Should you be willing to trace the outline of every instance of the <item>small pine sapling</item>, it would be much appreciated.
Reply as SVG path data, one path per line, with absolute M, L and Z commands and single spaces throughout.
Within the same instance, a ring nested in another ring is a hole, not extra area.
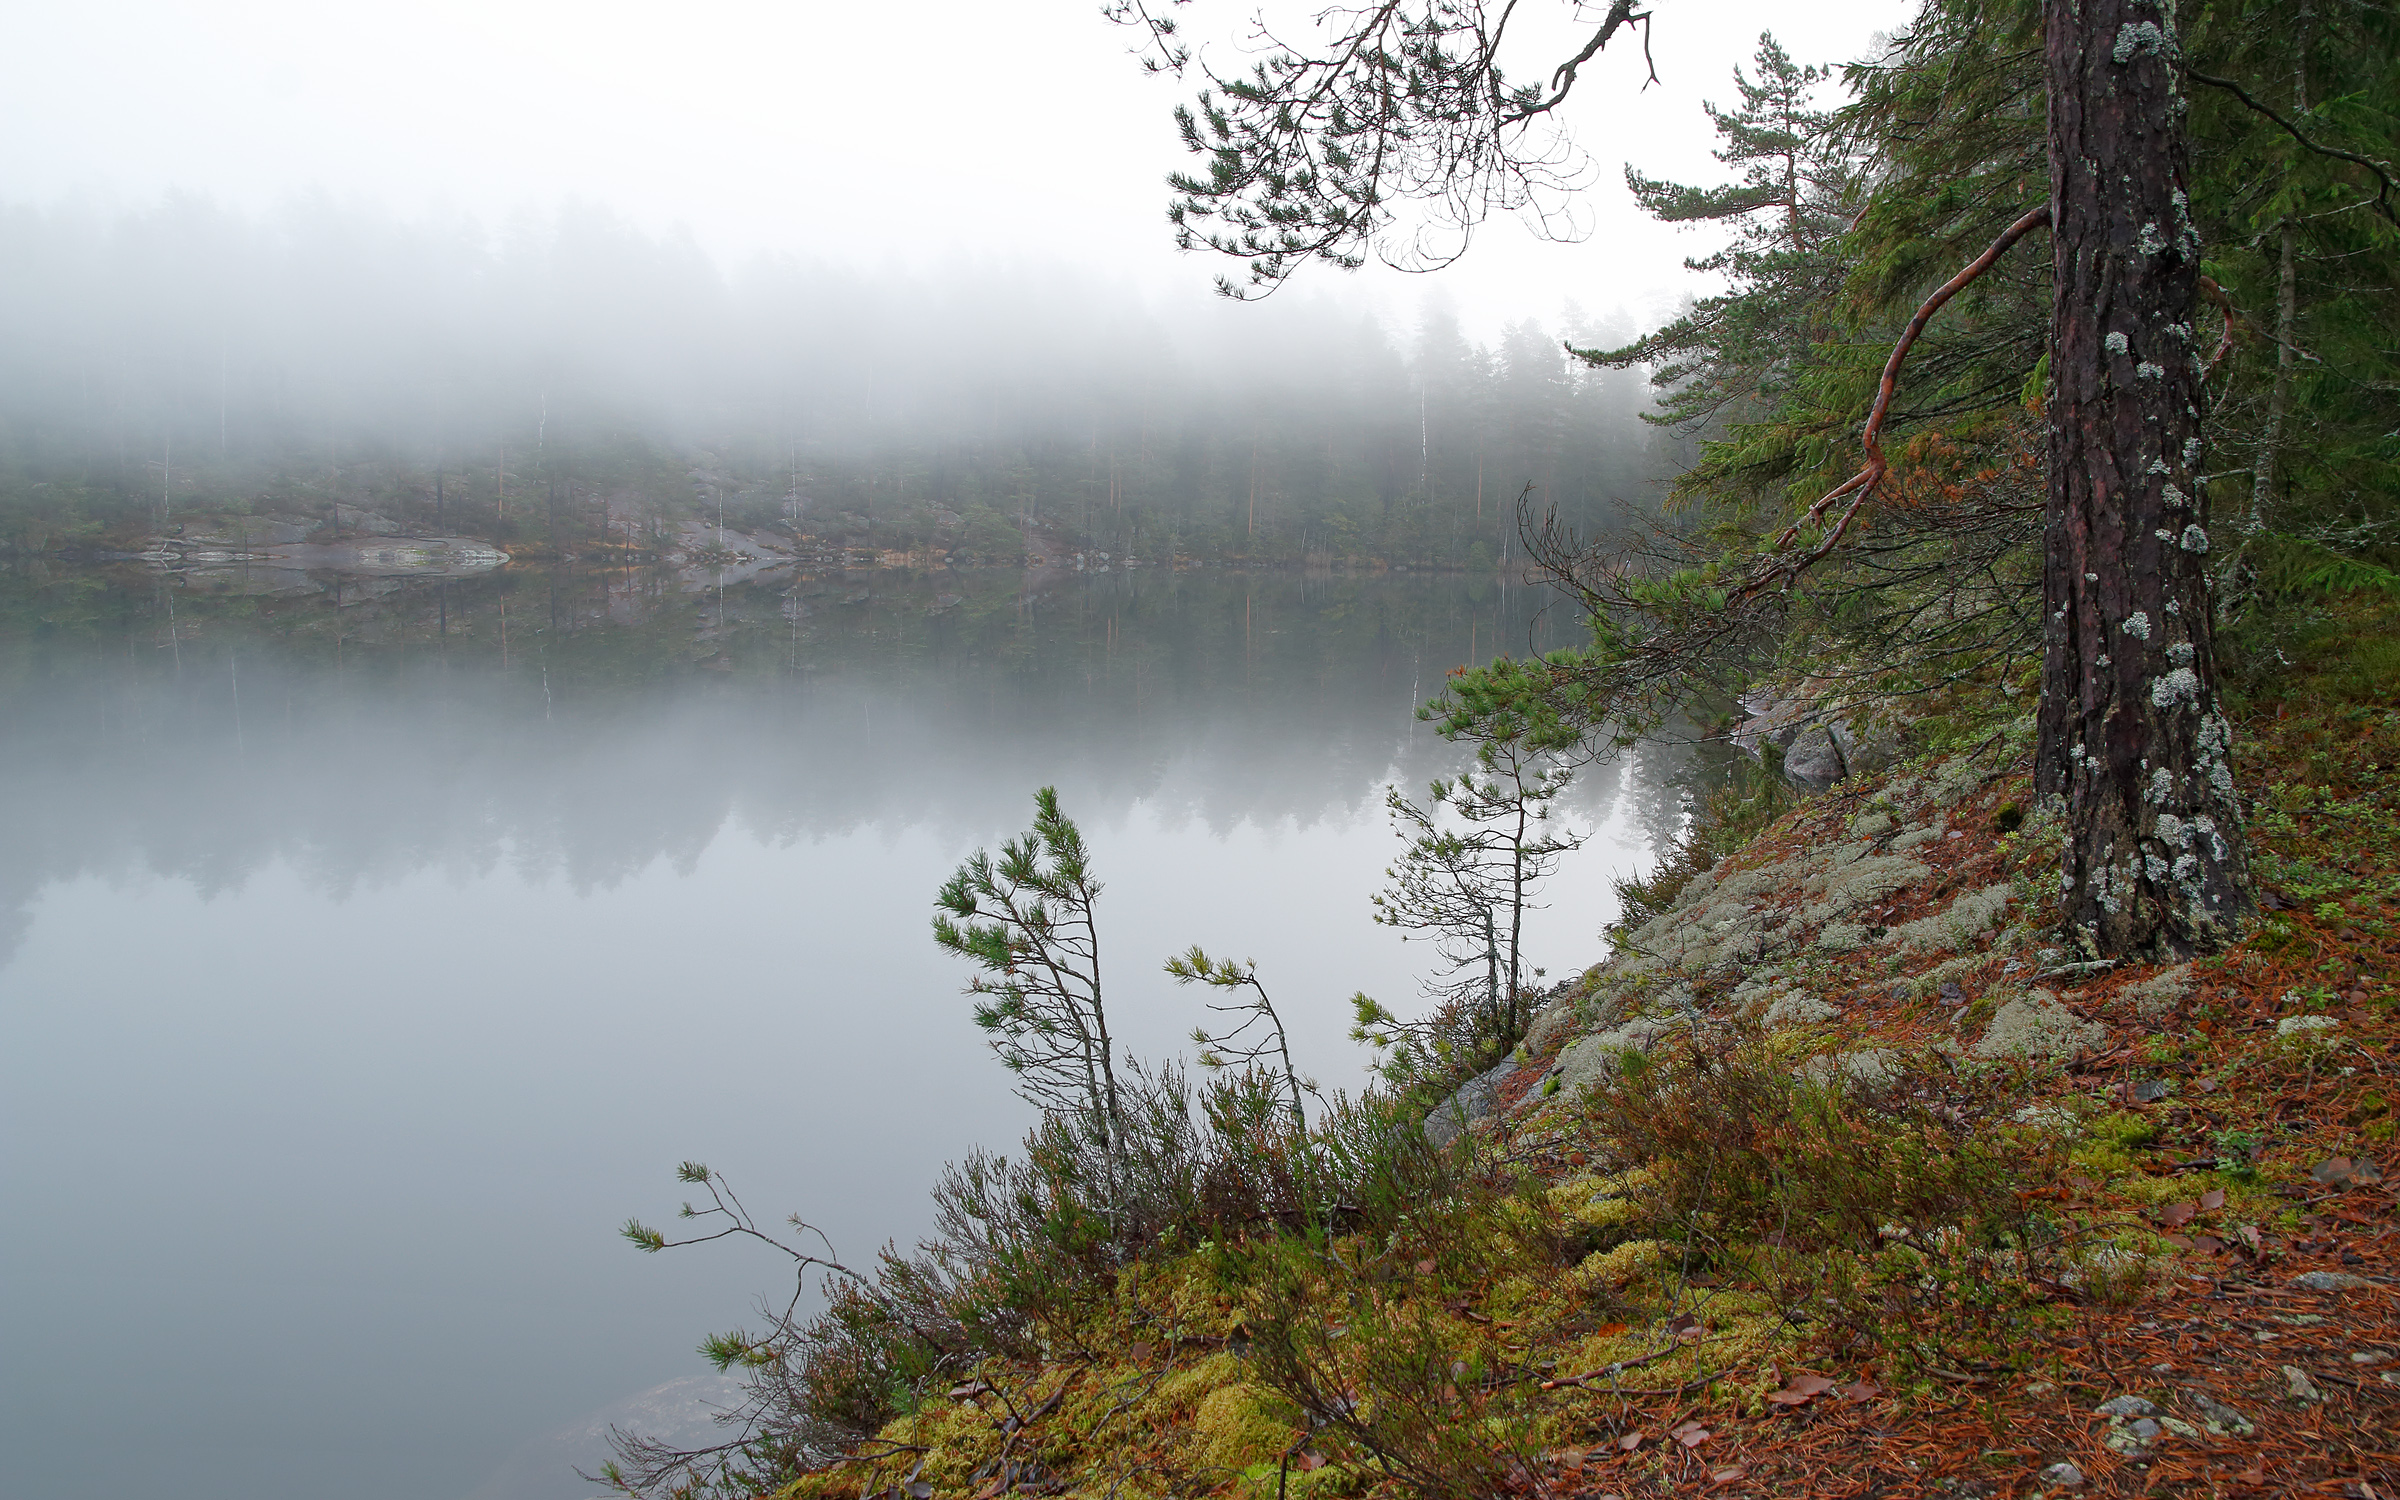
M 1196 944 L 1184 954 L 1168 958 L 1164 971 L 1182 984 L 1204 983 L 1232 997 L 1247 989 L 1248 997 L 1206 1002 L 1210 1010 L 1229 1017 L 1241 1017 L 1239 1024 L 1213 1034 L 1206 1026 L 1194 1028 L 1191 1038 L 1200 1048 L 1198 1063 L 1212 1070 L 1237 1065 L 1256 1066 L 1272 1055 L 1281 1070 L 1295 1129 L 1306 1131 L 1306 1120 L 1302 1095 L 1314 1090 L 1297 1075 L 1290 1058 L 1286 1030 L 1267 992 L 1255 975 L 1255 961 L 1215 960 Z M 1252 1029 L 1264 1024 L 1265 1034 L 1253 1037 Z
M 998 857 L 977 849 L 937 892 L 933 935 L 938 946 L 979 966 L 964 992 L 979 998 L 972 1014 L 1027 1100 L 1047 1112 L 1080 1122 L 1111 1149 L 1123 1134 L 1123 1120 L 1103 999 L 1094 903 L 1101 892 L 1079 829 L 1060 809 L 1056 789 L 1046 786 L 1036 792 L 1037 816 L 1031 831 L 1002 845 Z
M 1358 995 L 1354 1037 L 1382 1048 L 1396 1047 L 1403 1071 L 1417 1055 L 1445 1060 L 1462 1045 L 1513 1043 L 1525 1027 L 1523 921 L 1537 886 L 1586 838 L 1552 823 L 1553 805 L 1574 774 L 1524 735 L 1494 735 L 1478 745 L 1476 766 L 1454 778 L 1435 780 L 1423 806 L 1391 788 L 1386 805 L 1405 847 L 1398 863 L 1386 869 L 1390 884 L 1372 898 L 1377 922 L 1433 941 L 1446 969 L 1425 986 L 1437 1009 L 1428 1023 L 1405 1023 L 1370 998 Z

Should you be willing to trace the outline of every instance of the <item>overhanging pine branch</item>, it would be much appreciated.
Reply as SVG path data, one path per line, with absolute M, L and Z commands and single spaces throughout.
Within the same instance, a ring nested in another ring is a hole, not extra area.
M 2013 244 L 2034 229 L 2050 222 L 2051 209 L 2045 204 L 2025 214 L 2000 235 L 1986 250 L 1928 297 L 1912 317 L 1887 359 L 1862 437 L 1865 460 L 1861 470 L 1817 500 L 1802 517 L 1783 530 L 1770 549 L 1773 555 L 1740 592 L 1739 598 L 1754 595 L 1780 576 L 1787 584 L 1831 552 L 1841 541 L 1853 519 L 1887 474 L 1889 465 L 1881 441 L 1902 366 L 1932 317 L 1961 290 L 1985 273 Z M 1829 507 L 1846 496 L 1850 501 L 1817 545 L 1794 559 L 1778 556 L 1808 527 L 1821 521 Z

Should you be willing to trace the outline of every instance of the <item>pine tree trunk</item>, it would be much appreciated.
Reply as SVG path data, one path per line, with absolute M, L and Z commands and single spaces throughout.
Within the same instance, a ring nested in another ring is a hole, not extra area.
M 2184 132 L 2172 15 L 2153 0 L 2047 0 L 2046 41 L 2055 273 L 2049 424 L 2045 650 L 2036 789 L 2062 801 L 2067 830 L 2060 910 L 2070 937 L 2090 956 L 2183 956 L 2226 944 L 2250 908 L 2240 814 L 2228 761 L 2230 726 L 2218 705 L 2213 662 L 2202 466 L 2201 382 L 2191 323 L 2198 290 L 2199 240 L 2187 207 Z

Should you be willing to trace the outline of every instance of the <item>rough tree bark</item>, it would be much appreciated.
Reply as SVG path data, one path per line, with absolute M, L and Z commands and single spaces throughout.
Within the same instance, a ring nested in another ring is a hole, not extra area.
M 2199 278 L 2199 239 L 2190 215 L 2174 14 L 2157 0 L 2047 0 L 2046 44 L 2055 283 L 2050 362 L 2045 658 L 2036 769 L 2037 791 L 2064 803 L 2061 915 L 2087 956 L 2181 956 L 2225 945 L 2250 909 L 2240 812 L 2228 761 L 2230 726 L 2219 705 L 2213 666 L 2199 359 L 2192 328 Z

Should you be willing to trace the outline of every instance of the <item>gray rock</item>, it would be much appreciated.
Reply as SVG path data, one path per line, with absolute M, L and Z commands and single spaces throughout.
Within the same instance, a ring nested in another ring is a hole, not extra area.
M 2292 1399 L 2306 1403 L 2322 1403 L 2325 1398 L 2320 1388 L 2315 1385 L 2311 1377 L 2300 1367 L 2286 1364 L 2280 1367 Z
M 2051 1464 L 2040 1471 L 2040 1478 L 2043 1483 L 2064 1488 L 2076 1488 L 2082 1486 L 2086 1481 L 2082 1472 L 2073 1462 L 2062 1461 Z
M 2296 1288 L 2319 1292 L 2331 1292 L 2369 1289 L 2375 1284 L 2366 1278 L 2347 1273 L 2320 1270 L 2308 1272 L 2294 1278 L 2290 1284 Z
M 1761 755 L 1763 745 L 1771 744 L 1780 749 L 1788 749 L 1808 721 L 1810 711 L 1805 698 L 1779 699 L 1769 694 L 1755 693 L 1740 700 L 1751 716 L 1733 729 L 1731 740 L 1742 751 L 1755 757 Z
M 2126 1418 L 2155 1416 L 2160 1409 L 2149 1400 L 2135 1395 L 2122 1395 L 2104 1402 L 2095 1409 L 2098 1414 Z
M 1621 1056 L 1628 1051 L 1645 1051 L 1682 1022 L 1677 1019 L 1640 1017 L 1614 1028 L 1582 1037 L 1562 1051 L 1552 1072 L 1559 1082 L 1558 1094 L 1571 1099 L 1595 1082 L 1615 1076 Z
M 1887 734 L 1862 734 L 1848 719 L 1834 719 L 1828 726 L 1850 775 L 1873 774 L 1890 766 L 1896 758 L 1899 748 L 1898 742 Z M 1896 797 L 1894 805 L 1902 805 Z
M 247 548 L 296 544 L 306 540 L 319 523 L 312 518 L 280 515 L 229 516 L 211 517 L 205 524 L 187 527 L 181 540 L 188 545 L 214 544 L 238 548 Z
M 1820 791 L 1846 778 L 1849 768 L 1840 746 L 1830 727 L 1824 724 L 1811 724 L 1798 733 L 1785 753 L 1783 767 L 1785 779 L 1804 791 Z
M 2200 1418 L 2207 1431 L 2217 1436 L 2253 1437 L 2257 1430 L 2255 1424 L 2241 1412 L 2217 1400 L 2206 1392 L 2194 1389 L 2183 1392 L 2183 1399 L 2187 1407 Z
M 1429 1113 L 1424 1124 L 1425 1138 L 1437 1149 L 1446 1147 L 1465 1133 L 1472 1123 L 1491 1114 L 1496 1109 L 1498 1088 L 1519 1067 L 1514 1061 L 1506 1061 L 1467 1082 Z
M 338 529 L 346 534 L 397 535 L 402 529 L 397 523 L 379 513 L 345 504 L 336 504 L 335 519 Z

